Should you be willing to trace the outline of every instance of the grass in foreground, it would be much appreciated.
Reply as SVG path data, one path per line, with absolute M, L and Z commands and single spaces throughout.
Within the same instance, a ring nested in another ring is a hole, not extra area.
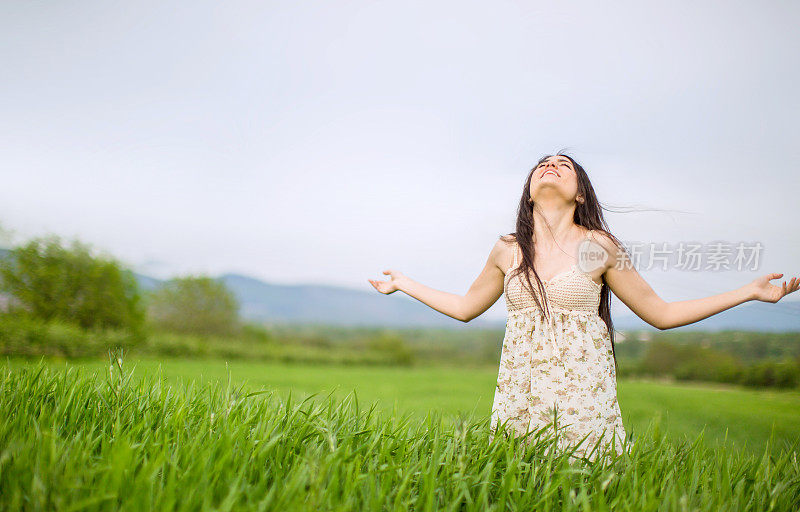
M 394 408 L 401 413 L 411 413 L 416 420 L 423 420 L 431 409 L 440 411 L 446 424 L 456 417 L 476 419 L 490 414 L 497 376 L 497 366 L 485 367 L 422 366 L 408 367 L 291 364 L 205 359 L 150 359 L 126 358 L 126 367 L 134 373 L 134 379 L 152 374 L 163 375 L 171 383 L 178 385 L 194 382 L 199 385 L 209 381 L 231 381 L 235 384 L 245 383 L 250 391 L 269 389 L 285 399 L 289 393 L 301 399 L 315 393 L 324 395 L 331 393 L 340 401 L 355 389 L 358 399 L 366 403 L 375 403 L 379 412 L 391 413 Z M 620 405 L 626 430 L 634 436 L 656 422 L 672 442 L 695 440 L 703 432 L 703 440 L 708 446 L 747 450 L 751 455 L 761 455 L 771 437 L 773 453 L 777 454 L 800 437 L 800 391 L 756 390 L 731 386 L 622 379 L 618 382 Z M 84 373 L 108 371 L 108 359 L 85 361 L 48 361 L 52 368 L 76 367 Z M 16 359 L 1 363 L 15 367 L 36 365 L 36 361 Z
M 489 438 L 487 421 L 464 421 L 444 426 L 438 413 L 428 414 L 424 422 L 412 422 L 405 416 L 379 416 L 372 407 L 366 410 L 350 395 L 339 401 L 333 399 L 294 401 L 216 381 L 177 387 L 151 375 L 135 381 L 118 366 L 106 377 L 84 375 L 71 367 L 57 372 L 42 364 L 17 368 L 6 367 L 0 377 L 0 503 L 4 509 L 159 510 L 605 510 L 797 510 L 800 505 L 800 468 L 794 451 L 772 456 L 769 446 L 762 457 L 707 447 L 698 439 L 691 443 L 674 443 L 651 429 L 644 431 L 620 458 L 606 453 L 594 462 L 570 462 L 569 453 L 550 451 L 550 435 L 528 446 L 517 439 Z

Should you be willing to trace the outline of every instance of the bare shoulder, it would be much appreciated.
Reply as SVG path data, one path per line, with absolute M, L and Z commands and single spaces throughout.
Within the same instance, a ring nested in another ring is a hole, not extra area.
M 607 249 L 614 249 L 617 245 L 613 238 L 607 233 L 601 230 L 593 229 L 595 230 L 587 230 L 587 237 Z
M 503 253 L 512 254 L 512 251 L 516 249 L 517 242 L 515 234 L 507 234 L 499 237 L 498 241 L 496 242 L 495 247 L 502 251 Z
M 609 257 L 609 263 L 612 264 L 616 263 L 617 258 L 621 256 L 621 252 L 623 249 L 620 242 L 612 235 L 601 230 L 589 230 L 587 233 L 588 238 L 603 248 Z
M 516 237 L 512 234 L 507 234 L 499 237 L 492 250 L 492 257 L 499 268 L 504 269 L 509 267 L 513 260 L 513 251 L 516 250 Z

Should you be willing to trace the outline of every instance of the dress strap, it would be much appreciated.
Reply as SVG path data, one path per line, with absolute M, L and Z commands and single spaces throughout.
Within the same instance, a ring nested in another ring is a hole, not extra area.
M 517 254 L 519 245 L 517 241 L 515 241 L 512 247 L 513 254 L 513 258 L 512 269 L 516 268 L 518 264 L 518 259 Z

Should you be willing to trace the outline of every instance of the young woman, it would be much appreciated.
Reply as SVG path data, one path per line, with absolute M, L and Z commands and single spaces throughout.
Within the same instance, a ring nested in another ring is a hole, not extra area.
M 621 242 L 610 233 L 599 203 L 585 170 L 570 156 L 560 153 L 543 157 L 527 176 L 517 213 L 516 232 L 501 237 L 494 246 L 482 271 L 464 296 L 432 289 L 394 270 L 383 270 L 389 281 L 368 280 L 380 293 L 387 294 L 400 290 L 447 316 L 466 322 L 480 316 L 505 293 L 508 314 L 491 417 L 492 437 L 500 423 L 518 436 L 551 425 L 559 432 L 559 446 L 573 446 L 577 455 L 595 455 L 608 446 L 621 454 L 625 433 L 617 400 L 616 363 L 610 306 L 611 292 L 647 323 L 662 330 L 694 323 L 752 299 L 774 303 L 800 287 L 800 279 L 795 278 L 779 287 L 768 282 L 784 275 L 769 273 L 737 289 L 704 298 L 673 302 L 664 302 L 634 268 Z

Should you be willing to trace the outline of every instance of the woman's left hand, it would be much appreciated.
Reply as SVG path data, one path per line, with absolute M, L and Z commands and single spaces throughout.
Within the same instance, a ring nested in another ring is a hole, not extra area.
M 784 281 L 781 287 L 769 283 L 770 280 L 781 278 L 784 274 L 780 273 L 771 273 L 756 279 L 750 285 L 752 292 L 752 298 L 756 300 L 773 303 L 777 302 L 784 296 L 800 289 L 800 279 L 796 277 L 791 279 L 788 284 Z

